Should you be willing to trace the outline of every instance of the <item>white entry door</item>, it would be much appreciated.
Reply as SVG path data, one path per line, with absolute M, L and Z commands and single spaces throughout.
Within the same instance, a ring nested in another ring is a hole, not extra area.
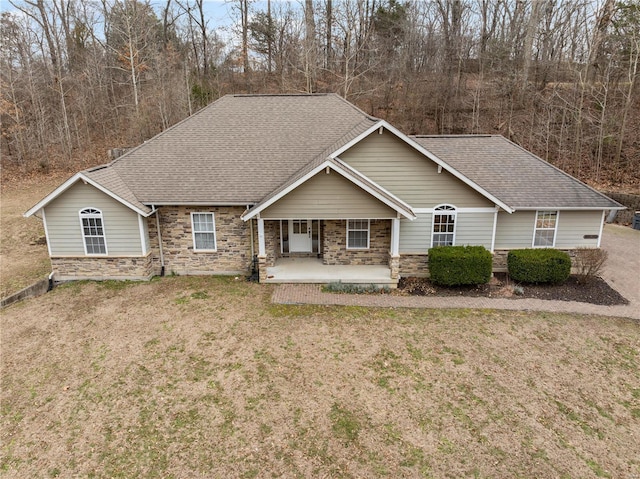
M 311 220 L 289 220 L 289 232 L 290 252 L 312 252 L 312 246 Z

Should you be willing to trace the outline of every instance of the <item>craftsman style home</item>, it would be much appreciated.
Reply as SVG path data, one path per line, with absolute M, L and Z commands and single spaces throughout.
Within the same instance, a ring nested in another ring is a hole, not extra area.
M 482 245 L 494 254 L 494 270 L 504 269 L 506 253 L 512 248 L 556 248 L 570 251 L 580 247 L 599 247 L 606 211 L 624 207 L 499 135 L 407 136 L 382 119 L 373 118 L 335 94 L 308 95 L 232 95 L 224 97 L 106 165 L 78 172 L 24 214 L 42 218 L 55 279 L 60 280 L 81 279 L 146 279 L 159 274 L 245 274 L 258 265 L 260 282 L 324 282 L 334 280 L 395 285 L 400 276 L 427 274 L 428 249 L 437 245 Z

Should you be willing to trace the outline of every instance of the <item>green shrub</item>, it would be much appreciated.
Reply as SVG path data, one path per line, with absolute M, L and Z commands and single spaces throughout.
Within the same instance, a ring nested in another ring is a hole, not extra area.
M 487 283 L 490 279 L 492 271 L 492 254 L 482 246 L 437 246 L 430 249 L 428 258 L 430 278 L 433 283 L 445 286 L 474 285 Z
M 558 250 L 545 248 L 546 249 L 523 249 L 510 251 L 507 258 L 508 273 L 511 278 L 517 281 L 527 283 L 547 283 L 556 284 L 564 282 L 569 277 L 571 268 L 571 259 L 567 253 Z

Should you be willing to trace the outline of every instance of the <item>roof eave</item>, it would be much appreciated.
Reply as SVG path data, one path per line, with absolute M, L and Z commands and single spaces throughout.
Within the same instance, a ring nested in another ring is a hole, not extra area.
M 145 211 L 137 207 L 114 193 L 82 173 L 80 172 L 74 175 L 22 215 L 26 218 L 33 215 L 57 198 L 80 180 L 91 185 L 135 212 L 145 217 L 149 217 L 155 211 L 149 207 L 149 211 Z
M 378 120 L 374 125 L 330 155 L 331 158 L 336 158 L 341 154 L 380 128 L 386 129 L 410 146 L 440 166 L 446 171 L 463 182 L 486 198 L 511 214 L 514 210 L 512 206 L 508 205 L 464 175 L 403 133 L 384 120 Z
M 563 207 L 555 206 L 534 206 L 518 207 L 514 207 L 514 211 L 540 211 L 544 210 L 547 211 L 551 210 L 562 211 L 598 211 L 619 210 L 623 210 L 628 208 L 620 204 L 620 206 L 587 206 L 581 207 L 561 206 Z
M 331 158 L 329 158 L 322 163 L 303 176 L 292 183 L 281 191 L 275 194 L 270 196 L 244 213 L 241 218 L 244 222 L 258 216 L 261 212 L 323 170 L 328 167 L 337 173 L 341 175 L 386 205 L 394 210 L 399 214 L 412 221 L 417 218 L 410 206 L 403 203 L 397 203 L 381 194 L 376 189 L 375 185 L 368 185 L 345 169 L 336 161 Z M 393 196 L 389 193 L 384 193 L 390 196 Z

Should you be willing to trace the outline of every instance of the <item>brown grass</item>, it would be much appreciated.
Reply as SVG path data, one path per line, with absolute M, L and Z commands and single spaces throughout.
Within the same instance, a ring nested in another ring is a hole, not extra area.
M 0 193 L 0 297 L 5 297 L 47 276 L 51 270 L 47 249 L 42 221 L 35 217 L 25 218 L 21 215 L 34 205 L 46 195 L 55 189 L 67 177 L 59 175 L 46 176 L 37 176 L 11 180 L 4 179 Z
M 631 478 L 640 476 L 640 329 L 634 321 L 546 314 L 481 311 L 446 311 L 271 305 L 269 286 L 250 284 L 228 278 L 170 277 L 144 283 L 84 282 L 65 285 L 44 296 L 13 305 L 2 311 L 0 419 L 0 475 L 10 478 L 37 477 L 432 477 Z M 2 185 L 1 291 L 15 290 L 46 275 L 50 269 L 40 221 L 19 216 L 65 178 L 50 178 Z
M 214 277 L 169 277 L 145 283 L 93 282 L 69 284 L 44 296 L 9 307 L 2 314 L 1 469 L 5 477 L 444 477 L 631 478 L 640 475 L 640 329 L 635 321 L 561 315 L 481 311 L 446 311 L 274 305 L 270 303 L 271 287 Z

